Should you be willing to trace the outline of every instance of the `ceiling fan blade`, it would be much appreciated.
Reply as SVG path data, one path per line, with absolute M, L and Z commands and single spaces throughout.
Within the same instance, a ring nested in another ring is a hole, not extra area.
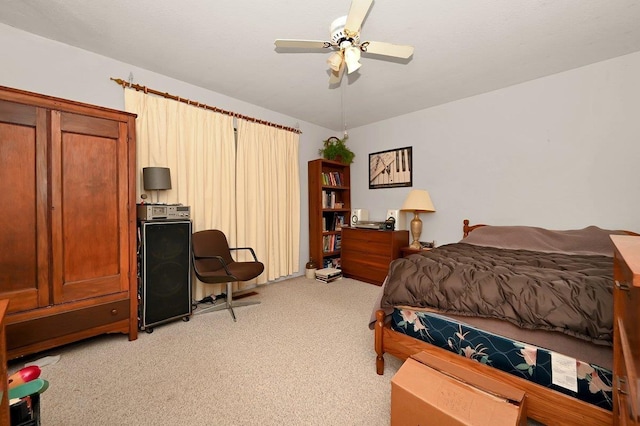
M 398 45 L 390 43 L 382 42 L 378 42 L 373 41 L 361 43 L 360 47 L 363 52 L 406 59 L 412 56 L 414 51 L 414 47 L 407 45 Z
M 282 39 L 275 40 L 275 47 L 290 48 L 327 48 L 331 47 L 331 43 L 327 41 L 309 40 L 300 40 Z
M 344 74 L 344 70 L 345 66 L 343 61 L 338 71 L 331 70 L 331 72 L 329 80 L 329 84 L 332 85 L 336 85 L 340 83 L 343 75 Z
M 373 0 L 353 0 L 347 18 L 345 25 L 345 33 L 350 33 L 355 34 L 360 32 L 361 26 L 364 19 L 368 11 L 372 4 Z

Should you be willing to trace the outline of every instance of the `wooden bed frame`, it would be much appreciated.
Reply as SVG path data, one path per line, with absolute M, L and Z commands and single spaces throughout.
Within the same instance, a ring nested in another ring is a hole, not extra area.
M 377 373 L 382 375 L 384 371 L 384 354 L 388 353 L 400 359 L 404 360 L 414 354 L 424 351 L 455 364 L 464 366 L 485 375 L 523 389 L 526 393 L 527 403 L 527 416 L 546 425 L 574 425 L 578 426 L 593 425 L 611 425 L 613 421 L 612 412 L 575 398 L 469 359 L 409 336 L 392 330 L 389 323 L 384 322 L 386 316 L 384 310 L 377 310 L 376 315 L 376 320 L 374 328 L 375 335 L 376 367 Z M 472 230 L 485 225 L 479 224 L 470 226 L 468 220 L 464 220 L 463 234 L 465 238 Z M 630 234 L 639 235 L 632 232 L 624 231 Z

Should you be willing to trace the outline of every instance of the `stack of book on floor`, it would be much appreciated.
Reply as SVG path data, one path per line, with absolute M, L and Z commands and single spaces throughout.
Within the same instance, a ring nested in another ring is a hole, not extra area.
M 340 269 L 332 268 L 324 268 L 316 271 L 316 279 L 323 282 L 328 283 L 336 280 L 342 278 L 342 272 Z

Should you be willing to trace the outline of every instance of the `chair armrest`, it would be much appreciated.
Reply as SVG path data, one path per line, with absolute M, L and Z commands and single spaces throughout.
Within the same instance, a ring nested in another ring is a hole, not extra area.
M 198 256 L 197 258 L 200 259 L 215 259 L 219 261 L 224 269 L 227 275 L 232 276 L 233 276 L 229 270 L 226 263 L 222 257 L 220 256 Z M 197 274 L 201 274 L 197 267 L 195 262 L 196 258 L 194 255 L 193 258 L 193 267 Z
M 255 254 L 254 250 L 250 247 L 238 247 L 236 248 L 230 248 L 230 250 L 249 250 L 251 253 L 255 261 L 258 262 L 257 256 Z

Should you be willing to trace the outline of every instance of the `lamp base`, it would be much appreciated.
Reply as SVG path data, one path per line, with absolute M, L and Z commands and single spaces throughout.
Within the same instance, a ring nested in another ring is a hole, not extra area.
M 413 249 L 417 249 L 418 250 L 422 249 L 422 247 L 419 241 L 418 240 L 414 240 L 410 245 L 409 247 Z
M 420 249 L 421 245 L 419 241 L 422 230 L 422 222 L 419 216 L 419 212 L 415 210 L 414 215 L 415 215 L 410 224 L 410 228 L 413 240 L 410 247 L 414 249 Z

